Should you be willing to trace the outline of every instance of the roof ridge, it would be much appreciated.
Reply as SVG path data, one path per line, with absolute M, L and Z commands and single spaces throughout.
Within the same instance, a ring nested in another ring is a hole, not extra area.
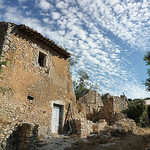
M 72 55 L 63 48 L 58 45 L 52 40 L 51 40 L 48 38 L 42 35 L 42 34 L 35 30 L 23 24 L 18 25 L 14 23 L 8 22 L 0 22 L 1 23 L 9 24 L 9 23 L 16 26 L 17 27 L 21 30 L 25 30 L 23 31 L 33 34 L 35 34 L 35 37 L 39 39 L 45 43 L 46 44 L 53 47 L 54 49 L 63 55 L 65 55 L 67 58 L 71 56 Z

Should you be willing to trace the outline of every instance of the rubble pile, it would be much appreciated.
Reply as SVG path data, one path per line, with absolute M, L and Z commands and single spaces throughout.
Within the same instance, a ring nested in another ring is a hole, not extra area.
M 135 121 L 131 119 L 127 118 L 124 118 L 120 120 L 115 123 L 112 127 L 117 129 L 121 131 L 134 133 L 134 135 L 137 131 L 137 127 Z

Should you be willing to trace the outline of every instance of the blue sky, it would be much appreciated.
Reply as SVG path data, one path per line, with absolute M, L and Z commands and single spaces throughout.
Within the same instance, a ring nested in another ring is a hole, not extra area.
M 84 69 L 89 74 L 91 83 L 100 85 L 101 90 L 101 94 L 108 93 L 112 95 L 119 95 L 123 92 L 130 98 L 139 98 L 150 97 L 150 92 L 145 91 L 146 87 L 142 83 L 147 77 L 147 68 L 143 59 L 146 51 L 150 50 L 150 6 L 150 0 L 139 1 L 141 0 L 12 0 L 0 0 L 0 21 L 12 22 L 18 24 L 24 24 L 36 30 L 63 47 L 67 49 L 70 53 L 79 57 L 78 64 L 71 69 L 73 79 L 77 79 L 77 70 Z

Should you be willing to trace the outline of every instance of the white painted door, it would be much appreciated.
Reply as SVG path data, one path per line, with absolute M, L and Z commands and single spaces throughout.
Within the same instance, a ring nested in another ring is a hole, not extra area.
M 52 114 L 52 123 L 51 121 L 52 125 L 52 133 L 58 133 L 59 125 L 59 121 L 60 111 L 60 107 L 54 105 L 53 107 Z

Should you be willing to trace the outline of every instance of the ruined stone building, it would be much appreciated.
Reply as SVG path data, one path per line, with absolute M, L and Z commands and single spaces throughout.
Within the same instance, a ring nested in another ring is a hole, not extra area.
M 116 96 L 112 96 L 108 93 L 104 95 L 103 94 L 102 99 L 104 106 L 102 106 L 100 110 L 94 113 L 90 114 L 87 115 L 87 119 L 92 120 L 90 121 L 96 122 L 100 119 L 105 119 L 108 124 L 110 125 L 114 124 L 118 116 L 117 115 L 123 110 L 127 109 L 128 105 L 128 102 L 126 96 L 122 95 L 120 97 Z
M 92 90 L 89 90 L 85 95 L 79 98 L 78 103 L 84 103 L 86 106 L 86 110 L 87 114 L 94 113 L 95 111 L 99 111 L 100 110 L 103 105 L 104 107 L 101 95 L 96 91 Z
M 66 112 L 69 104 L 74 105 L 75 101 L 75 97 L 73 92 L 69 64 L 69 59 L 70 55 L 67 51 L 60 47 L 52 41 L 42 35 L 36 31 L 24 25 L 17 25 L 12 23 L 0 22 L 0 48 L 3 61 L 4 60 L 8 59 L 8 65 L 3 67 L 3 72 L 0 76 L 4 78 L 0 82 L 0 87 L 5 87 L 3 88 L 10 89 L 4 95 L 0 93 L 0 121 L 3 122 L 26 123 L 36 125 L 38 125 L 39 134 L 46 134 L 62 132 Z
M 71 117 L 75 122 L 76 133 L 82 137 L 84 137 L 93 132 L 97 132 L 103 128 L 108 123 L 110 124 L 115 121 L 114 117 L 115 113 L 119 112 L 123 109 L 127 107 L 126 98 L 124 97 L 118 98 L 107 94 L 102 97 L 98 92 L 90 90 L 76 103 L 76 101 L 72 86 L 69 62 L 70 54 L 65 50 L 53 42 L 36 31 L 24 25 L 17 25 L 12 23 L 0 22 L 0 52 L 3 60 L 8 60 L 7 65 L 2 65 L 2 72 L 0 75 L 0 130 L 1 128 L 0 137 L 0 146 L 7 147 L 14 146 L 14 144 L 7 144 L 13 142 L 9 139 L 16 130 L 19 130 L 13 141 L 20 144 L 15 144 L 21 149 L 26 146 L 27 150 L 31 142 L 25 140 L 29 139 L 35 141 L 36 136 L 41 136 L 46 135 L 51 136 L 63 132 L 66 126 L 67 117 Z M 24 139 L 17 137 L 24 135 Z M 67 112 L 70 105 L 70 113 Z M 22 141 L 18 141 L 19 139 L 23 139 Z M 13 147 L 7 149 L 12 149 Z

